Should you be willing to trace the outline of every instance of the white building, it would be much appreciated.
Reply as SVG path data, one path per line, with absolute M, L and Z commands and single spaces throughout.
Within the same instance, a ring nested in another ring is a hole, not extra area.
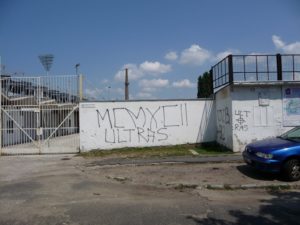
M 215 95 L 216 109 L 217 142 L 235 151 L 243 151 L 245 145 L 253 141 L 275 136 L 279 135 L 295 126 L 300 126 L 300 55 L 262 55 L 232 56 L 230 55 L 213 67 L 211 71 L 213 75 Z

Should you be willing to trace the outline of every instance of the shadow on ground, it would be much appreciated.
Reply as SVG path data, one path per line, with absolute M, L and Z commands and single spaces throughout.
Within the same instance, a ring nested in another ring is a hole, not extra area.
M 265 172 L 259 171 L 246 165 L 240 165 L 236 167 L 239 172 L 246 176 L 256 180 L 271 181 L 277 180 L 280 181 L 284 181 L 280 175 L 280 174 L 267 173 Z
M 300 210 L 299 206 L 300 194 L 299 192 L 293 192 L 273 192 L 269 193 L 274 197 L 270 200 L 266 200 L 260 201 L 263 203 L 259 210 L 258 215 L 251 215 L 239 210 L 231 210 L 228 212 L 231 218 L 232 216 L 232 221 L 214 218 L 210 218 L 210 215 L 203 219 L 191 218 L 196 224 L 217 225 L 227 225 L 240 224 L 247 225 L 258 224 L 262 225 L 281 224 L 299 224 L 300 218 Z

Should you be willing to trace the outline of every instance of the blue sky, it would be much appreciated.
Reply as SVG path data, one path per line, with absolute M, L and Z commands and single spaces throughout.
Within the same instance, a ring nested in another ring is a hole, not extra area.
M 130 99 L 137 99 L 149 98 L 154 99 L 183 98 L 195 98 L 197 94 L 196 82 L 199 75 L 206 71 L 220 59 L 230 53 L 237 54 L 268 53 L 300 53 L 300 0 L 253 0 L 249 1 L 229 0 L 108 0 L 0 0 L 0 54 L 6 72 L 22 74 L 26 76 L 39 75 L 44 76 L 45 72 L 38 59 L 38 55 L 50 53 L 55 56 L 50 75 L 75 74 L 75 64 L 80 63 L 80 71 L 85 77 L 85 92 L 90 98 L 101 99 L 124 99 L 124 68 L 129 67 L 130 91 Z

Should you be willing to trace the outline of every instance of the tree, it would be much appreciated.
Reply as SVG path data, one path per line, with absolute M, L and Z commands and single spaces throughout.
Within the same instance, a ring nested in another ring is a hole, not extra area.
M 213 88 L 212 81 L 213 83 L 212 75 L 208 72 L 206 72 L 199 76 L 198 81 L 198 90 L 197 97 L 200 98 L 207 98 L 211 96 L 212 93 L 213 95 Z

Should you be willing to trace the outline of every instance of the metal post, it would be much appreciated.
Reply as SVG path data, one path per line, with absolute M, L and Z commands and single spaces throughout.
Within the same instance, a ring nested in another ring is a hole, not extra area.
M 214 92 L 214 84 L 213 71 L 212 66 L 209 72 L 211 81 L 210 86 L 212 87 L 210 87 L 212 91 L 212 95 Z
M 126 68 L 125 71 L 125 99 L 126 101 L 129 100 L 129 88 L 128 73 L 128 68 Z
M 232 55 L 228 55 L 228 68 L 229 80 L 229 84 L 232 84 L 233 82 L 233 59 Z
M 36 127 L 37 141 L 39 148 L 39 154 L 41 154 L 41 120 L 40 122 L 41 118 L 41 103 L 42 99 L 41 86 L 41 77 L 36 78 L 38 79 L 38 93 L 37 91 L 38 97 L 38 109 L 35 111 L 36 115 L 36 119 L 37 125 Z
M 78 92 L 79 100 L 80 101 L 84 100 L 83 99 L 83 76 L 81 73 L 78 78 L 79 78 L 79 84 L 78 91 L 79 93 Z
M 276 54 L 277 69 L 277 79 L 278 81 L 282 80 L 282 61 L 281 56 L 280 54 Z

